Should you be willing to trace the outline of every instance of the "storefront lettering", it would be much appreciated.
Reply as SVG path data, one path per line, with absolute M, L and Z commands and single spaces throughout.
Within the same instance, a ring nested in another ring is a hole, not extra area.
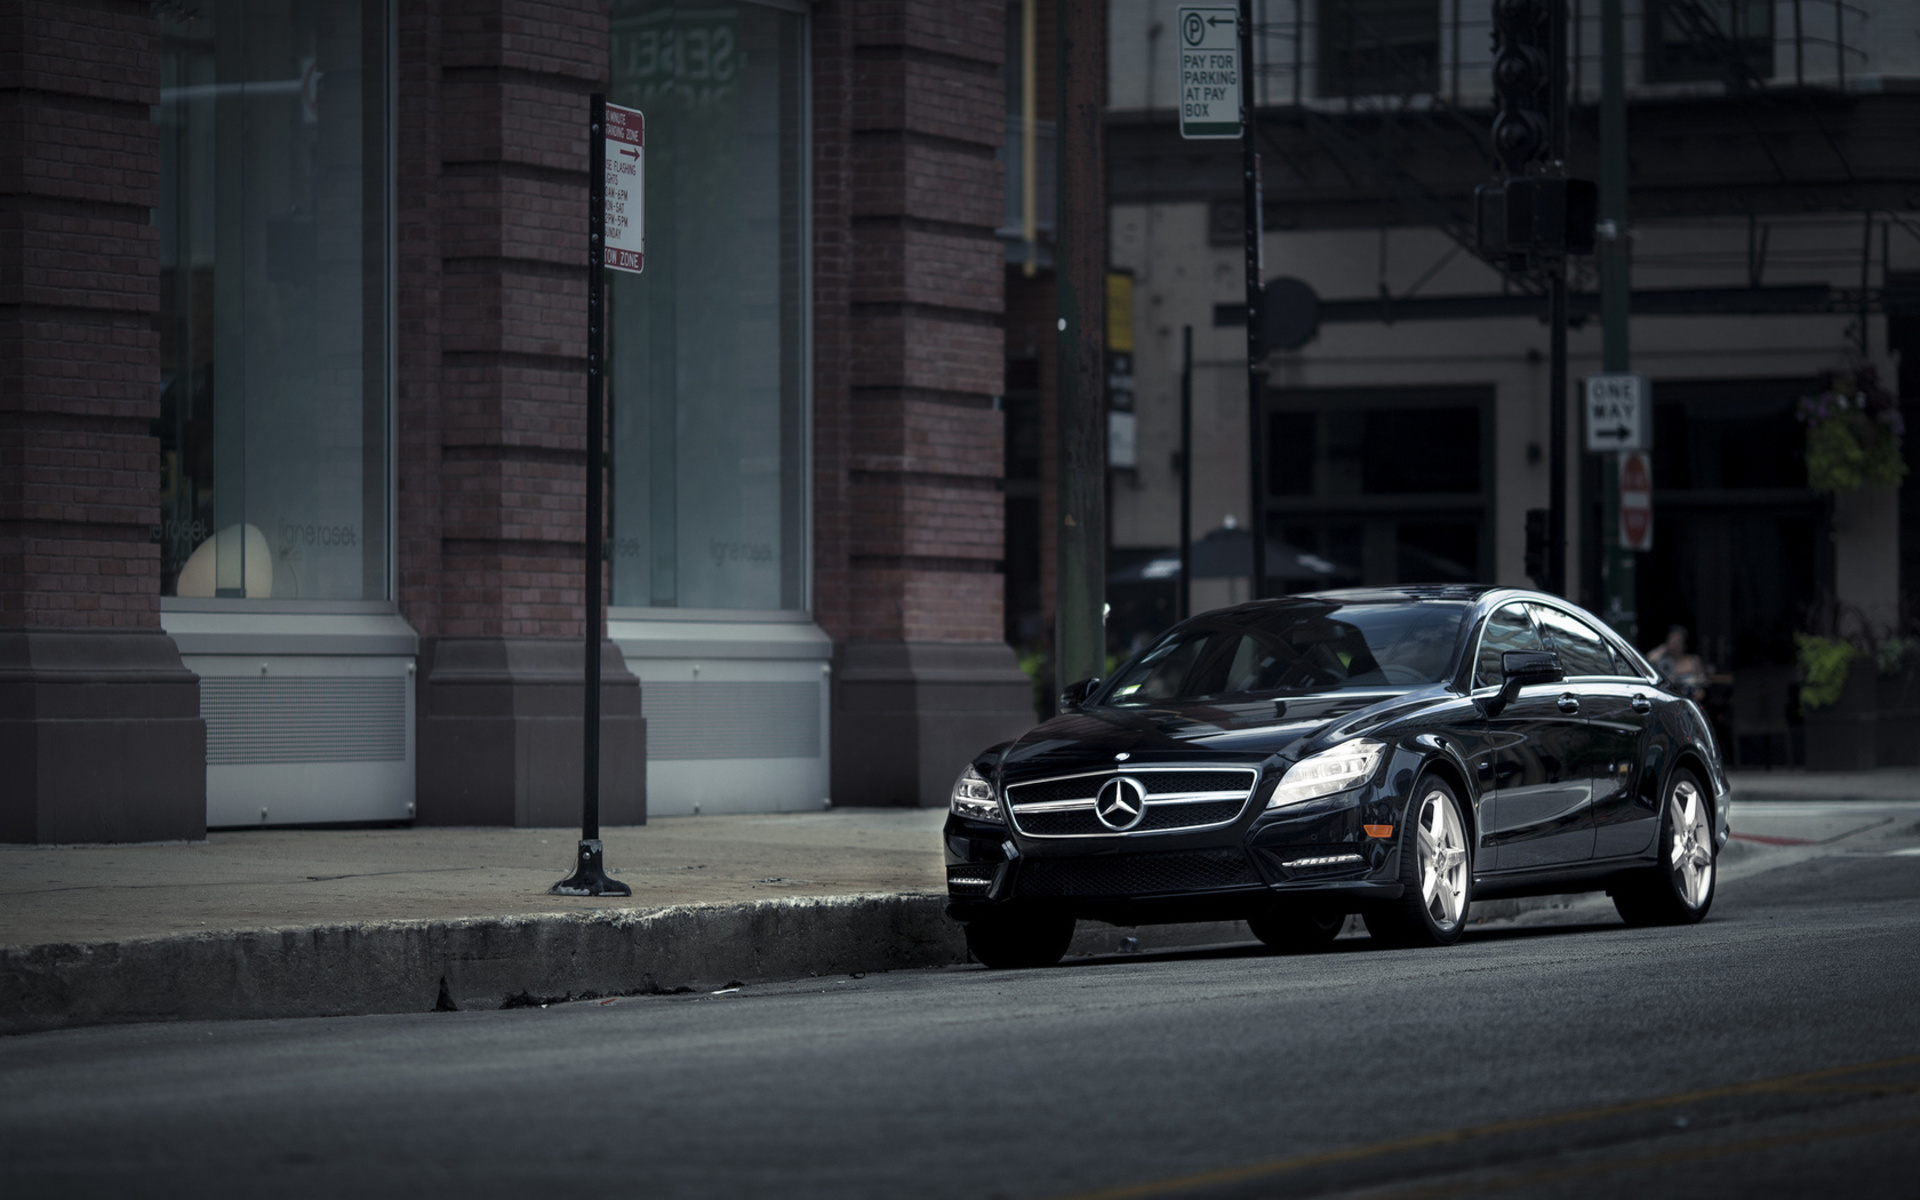
M 731 24 L 638 30 L 614 41 L 624 60 L 615 76 L 640 85 L 639 106 L 648 110 L 659 105 L 664 94 L 671 92 L 684 104 L 699 107 L 731 94 L 741 61 L 736 52 L 736 34 Z
M 763 565 L 773 562 L 773 547 L 768 543 L 724 542 L 715 538 L 710 544 L 715 566 L 719 567 L 731 562 L 744 562 Z
M 166 548 L 167 556 L 174 560 L 182 559 L 210 535 L 208 524 L 202 520 L 181 521 L 174 519 L 169 519 L 153 527 L 151 540 L 160 543 Z
M 283 550 L 301 546 L 350 547 L 358 544 L 357 526 L 351 525 L 298 524 L 282 522 L 278 526 L 278 543 Z

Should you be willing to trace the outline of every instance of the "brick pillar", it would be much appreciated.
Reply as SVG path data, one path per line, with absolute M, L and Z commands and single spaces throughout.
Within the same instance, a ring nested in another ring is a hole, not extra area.
M 404 612 L 422 634 L 417 811 L 421 823 L 563 825 L 579 820 L 582 726 L 582 614 L 588 94 L 607 81 L 607 12 L 600 0 L 490 0 L 480 3 L 403 4 L 400 45 L 399 314 L 401 597 Z M 602 814 L 605 824 L 635 824 L 645 818 L 644 728 L 637 681 L 610 642 L 603 642 Z
M 816 8 L 816 118 L 843 123 L 852 154 L 840 161 L 829 129 L 817 125 L 816 225 L 818 361 L 817 490 L 822 521 L 819 568 L 822 622 L 837 642 L 832 785 L 835 801 L 856 804 L 943 804 L 954 777 L 976 750 L 1019 733 L 1031 723 L 1030 687 L 1003 638 L 1003 418 L 995 401 L 1002 387 L 1004 251 L 995 233 L 1004 209 L 1003 173 L 995 158 L 1004 123 L 1004 4 L 898 0 L 861 6 L 850 19 L 840 3 Z M 828 264 L 837 250 L 845 255 L 844 274 Z
M 0 777 L 0 841 L 89 842 L 202 838 L 205 830 L 205 730 L 198 711 L 198 683 L 159 624 L 158 451 L 149 426 L 158 417 L 159 343 L 151 324 L 158 297 L 158 240 L 149 215 L 159 193 L 159 139 L 149 111 L 159 100 L 159 45 L 147 2 L 100 0 L 86 5 L 0 0 Z

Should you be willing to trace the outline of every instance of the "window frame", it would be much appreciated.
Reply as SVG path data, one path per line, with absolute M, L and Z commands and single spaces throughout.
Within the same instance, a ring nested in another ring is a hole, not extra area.
M 1497 692 L 1503 684 L 1499 682 L 1484 684 L 1479 681 L 1478 667 L 1488 628 L 1495 615 L 1511 607 L 1518 607 L 1526 616 L 1529 624 L 1545 650 L 1547 640 L 1541 635 L 1539 623 L 1530 609 L 1528 598 L 1521 597 L 1502 601 L 1492 607 L 1478 623 L 1473 651 L 1466 665 L 1470 681 L 1469 694 L 1476 695 L 1486 692 Z
M 380 326 L 383 344 L 379 352 L 384 374 L 381 400 L 384 406 L 384 476 L 385 578 L 382 596 L 371 598 L 247 598 L 158 596 L 158 611 L 191 613 L 391 615 L 400 613 L 399 479 L 398 344 L 399 241 L 398 236 L 399 108 L 400 70 L 399 9 L 402 0 L 379 0 L 383 17 L 380 23 L 384 81 L 384 114 L 379 124 L 385 147 L 365 152 L 363 161 L 379 163 L 383 173 L 383 237 L 379 269 L 383 275 L 381 294 L 385 309 Z M 155 206 L 152 219 L 157 223 L 159 206 Z
M 740 0 L 746 5 L 794 14 L 800 18 L 797 128 L 799 132 L 797 193 L 799 200 L 799 278 L 796 285 L 800 300 L 797 320 L 799 393 L 797 403 L 800 426 L 798 539 L 794 551 L 800 558 L 799 604 L 793 608 L 698 608 L 644 604 L 607 606 L 607 619 L 635 621 L 696 621 L 738 624 L 812 622 L 816 616 L 815 499 L 813 484 L 815 468 L 815 273 L 813 5 L 811 0 Z M 610 501 L 607 519 L 613 521 Z

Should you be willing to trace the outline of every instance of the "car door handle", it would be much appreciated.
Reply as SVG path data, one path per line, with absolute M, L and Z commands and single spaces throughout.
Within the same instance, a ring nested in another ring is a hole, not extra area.
M 1572 694 L 1564 694 L 1557 700 L 1557 706 L 1561 712 L 1568 714 L 1576 714 L 1581 710 L 1578 698 Z
M 1631 705 L 1634 711 L 1641 714 L 1651 713 L 1653 703 L 1643 694 L 1635 694 L 1631 700 Z

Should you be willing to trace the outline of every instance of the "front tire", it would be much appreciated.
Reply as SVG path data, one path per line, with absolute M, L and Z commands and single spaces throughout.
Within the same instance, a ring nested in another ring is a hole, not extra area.
M 1710 800 L 1695 774 L 1686 768 L 1676 769 L 1668 783 L 1658 843 L 1660 854 L 1658 863 L 1637 873 L 1611 890 L 1617 911 L 1628 926 L 1685 925 L 1701 922 L 1712 905 L 1717 877 L 1717 858 Z
M 1444 946 L 1458 941 L 1464 931 L 1471 892 L 1471 846 L 1459 801 L 1449 784 L 1437 777 L 1422 780 L 1409 807 L 1410 826 L 1402 835 L 1400 881 L 1404 889 L 1400 899 L 1366 909 L 1363 916 L 1371 936 L 1383 944 L 1397 946 Z
M 1076 921 L 1070 914 L 1018 910 L 974 919 L 965 925 L 965 938 L 972 957 L 987 967 L 997 969 L 1020 969 L 1052 966 L 1062 959 L 1073 937 Z
M 1267 946 L 1283 953 L 1311 953 L 1326 949 L 1339 935 L 1344 927 L 1347 915 L 1346 910 L 1313 903 L 1303 903 L 1279 908 L 1247 918 L 1247 922 L 1254 935 Z

